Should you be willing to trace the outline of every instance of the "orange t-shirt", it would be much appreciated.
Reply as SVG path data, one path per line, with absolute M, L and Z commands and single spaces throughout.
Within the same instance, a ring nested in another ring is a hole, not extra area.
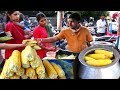
M 61 31 L 56 37 L 60 39 L 66 39 L 66 40 L 68 44 L 68 50 L 73 52 L 78 53 L 82 51 L 82 50 L 86 48 L 87 44 L 87 42 L 89 42 L 93 40 L 91 35 L 88 29 L 82 26 L 81 26 L 79 31 L 78 31 L 76 35 L 75 31 L 74 33 L 71 28 L 67 28 Z

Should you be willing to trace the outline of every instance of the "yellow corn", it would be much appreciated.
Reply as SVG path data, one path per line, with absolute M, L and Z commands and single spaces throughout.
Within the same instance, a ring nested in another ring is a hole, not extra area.
M 50 79 L 47 73 L 45 73 L 45 78 L 43 79 Z
M 13 76 L 14 73 L 12 71 L 12 74 L 9 68 L 8 69 L 9 63 L 9 62 L 10 61 L 6 60 L 1 73 L 0 75 L 0 79 L 9 79 L 9 77 Z
M 103 54 L 90 54 L 86 56 L 96 59 L 105 59 L 107 57 Z
M 9 79 L 9 77 L 7 77 L 2 73 L 1 72 L 0 79 Z
M 58 77 L 62 77 L 65 76 L 65 73 L 60 65 L 57 65 L 57 64 L 53 62 L 51 63 L 54 68 L 56 71 L 58 75 Z
M 94 60 L 96 59 L 86 56 L 84 58 L 85 61 Z
M 9 78 L 12 79 L 20 79 L 20 76 L 19 76 L 15 74 L 11 77 Z
M 30 77 L 30 79 L 37 79 L 37 75 L 33 75 L 35 76 Z
M 34 49 L 30 46 L 26 46 L 24 50 L 25 51 L 24 55 L 25 53 L 24 58 L 26 58 L 27 61 L 33 61 L 35 58 L 33 50 Z
M 41 49 L 38 45 L 35 45 L 31 47 L 36 50 L 40 50 Z
M 113 57 L 113 52 L 105 50 L 100 49 L 96 49 L 95 52 L 97 54 L 104 54 L 106 57 L 111 58 Z
M 25 74 L 21 76 L 21 79 L 28 79 L 28 76 Z
M 59 77 L 59 79 L 66 79 L 66 76 L 62 76 L 64 77 Z
M 37 45 L 34 43 L 28 43 L 27 45 L 32 47 L 32 48 Z
M 25 69 L 21 67 L 19 71 L 16 72 L 16 75 L 20 76 L 24 75 L 25 71 Z
M 14 75 L 14 72 L 10 70 L 9 66 L 10 62 L 10 60 L 6 60 L 4 65 L 3 68 L 2 73 L 1 71 L 1 76 L 4 78 L 8 78 Z
M 21 59 L 22 67 L 25 68 L 29 68 L 30 66 L 29 62 L 26 57 L 25 54 L 26 53 L 24 49 L 21 53 Z
M 37 41 L 36 40 L 29 39 L 23 40 L 22 44 L 23 43 L 28 43 L 26 44 L 31 43 L 35 43 L 36 45 Z
M 97 60 L 90 60 L 85 62 L 88 64 L 94 66 L 103 66 L 108 65 L 112 63 L 112 60 L 108 59 L 101 59 Z
M 56 79 L 57 77 L 57 73 L 54 68 L 50 63 L 48 60 L 44 60 L 43 63 L 47 72 L 48 75 L 50 79 Z
M 45 79 L 46 75 L 45 77 L 45 73 L 44 73 L 40 75 L 39 73 L 38 78 L 39 79 Z
M 9 58 L 10 62 L 9 66 L 10 70 L 15 72 L 19 71 L 19 70 L 21 67 L 21 54 L 18 50 L 14 50 L 12 53 L 12 54 Z
M 40 60 L 40 64 L 39 65 L 36 69 L 36 73 L 40 76 L 43 76 L 41 75 L 45 76 L 43 74 L 45 74 L 45 68 L 42 62 L 42 60 Z
M 40 65 L 41 58 L 40 60 L 40 58 L 37 54 L 35 50 L 33 50 L 35 55 L 35 60 L 31 61 L 30 62 L 31 67 L 35 69 Z
M 28 77 L 32 77 L 36 75 L 36 74 L 35 70 L 31 67 L 30 67 L 26 69 L 26 74 Z

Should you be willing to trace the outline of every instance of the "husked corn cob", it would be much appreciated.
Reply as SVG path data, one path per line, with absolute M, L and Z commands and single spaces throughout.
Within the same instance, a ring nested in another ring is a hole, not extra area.
M 27 43 L 27 45 L 33 47 L 37 45 L 34 43 Z
M 11 75 L 8 77 L 5 75 L 5 74 L 7 70 L 8 64 L 8 60 L 6 60 L 2 71 L 0 75 L 0 79 L 9 79 L 9 78 Z M 14 73 L 13 72 L 13 74 L 14 74 Z
M 8 78 L 14 75 L 14 72 L 10 70 L 9 66 L 10 62 L 10 60 L 6 60 L 2 71 L 1 73 L 1 77 L 6 78 Z
M 7 77 L 2 73 L 1 72 L 0 79 L 9 79 L 9 77 Z
M 42 62 L 42 60 L 40 60 L 40 64 L 39 65 L 36 69 L 36 73 L 40 76 L 45 76 L 42 74 L 45 74 L 45 68 Z
M 26 57 L 25 54 L 26 53 L 24 49 L 21 53 L 21 59 L 22 67 L 25 68 L 29 68 L 30 66 L 29 62 Z
M 10 62 L 9 66 L 10 70 L 15 72 L 19 71 L 19 70 L 21 67 L 21 54 L 18 50 L 14 50 L 12 53 L 12 54 L 9 58 Z
M 47 72 L 48 75 L 50 79 L 56 79 L 57 77 L 57 73 L 54 68 L 50 63 L 48 60 L 44 60 L 43 63 Z
M 24 55 L 25 53 L 24 58 L 26 58 L 27 61 L 33 61 L 35 58 L 33 51 L 33 48 L 30 46 L 26 46 L 24 50 Z
M 46 75 L 45 77 L 45 73 L 41 74 L 38 74 L 38 79 L 45 79 Z
M 30 77 L 30 79 L 37 79 L 37 75 L 33 75 L 35 76 Z
M 36 40 L 28 39 L 25 40 L 24 39 L 22 43 L 31 44 L 36 44 L 38 42 Z
M 31 67 L 35 69 L 36 68 L 40 65 L 40 61 L 41 61 L 40 57 L 38 56 L 35 50 L 33 50 L 35 55 L 35 60 L 31 61 L 30 62 Z
M 84 59 L 85 61 L 94 60 L 95 60 L 95 59 L 88 56 L 85 56 Z
M 38 45 L 35 45 L 31 47 L 36 50 L 40 50 L 41 49 Z
M 50 79 L 47 73 L 45 73 L 45 78 L 43 79 Z
M 37 55 L 34 61 L 31 61 L 30 64 L 33 69 L 37 68 L 39 66 L 40 62 L 39 56 Z
M 66 79 L 66 76 L 62 76 L 64 77 L 60 77 L 57 79 Z
M 108 65 L 112 63 L 112 60 L 108 59 L 101 59 L 97 60 L 90 60 L 85 62 L 88 64 L 94 66 L 103 66 Z
M 19 76 L 15 74 L 11 77 L 9 78 L 12 79 L 20 79 L 20 76 Z
M 58 77 L 61 77 L 65 76 L 65 73 L 60 65 L 55 64 L 57 63 L 51 62 L 52 66 L 53 66 L 57 73 Z
M 36 74 L 35 70 L 31 67 L 30 67 L 26 69 L 26 74 L 28 77 L 32 77 L 36 75 Z
M 113 57 L 113 52 L 105 50 L 97 49 L 95 51 L 96 54 L 104 54 L 106 57 L 111 58 Z
M 21 67 L 19 71 L 16 72 L 16 75 L 20 76 L 24 75 L 25 71 L 25 69 Z
M 107 57 L 103 54 L 90 54 L 86 56 L 96 59 L 105 59 Z
M 21 76 L 21 79 L 28 79 L 28 76 L 25 74 Z

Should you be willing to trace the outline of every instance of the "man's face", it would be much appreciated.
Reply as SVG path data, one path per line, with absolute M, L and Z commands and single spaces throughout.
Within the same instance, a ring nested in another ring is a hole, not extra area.
M 105 18 L 105 16 L 101 16 L 101 19 L 104 20 Z
M 69 18 L 68 21 L 68 26 L 73 29 L 75 29 L 79 23 L 77 23 L 79 22 L 71 18 Z

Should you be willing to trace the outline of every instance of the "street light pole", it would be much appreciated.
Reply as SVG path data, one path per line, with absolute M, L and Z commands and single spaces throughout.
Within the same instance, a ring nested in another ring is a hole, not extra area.
M 60 30 L 62 29 L 62 21 L 64 17 L 64 11 L 57 11 L 57 29 Z

